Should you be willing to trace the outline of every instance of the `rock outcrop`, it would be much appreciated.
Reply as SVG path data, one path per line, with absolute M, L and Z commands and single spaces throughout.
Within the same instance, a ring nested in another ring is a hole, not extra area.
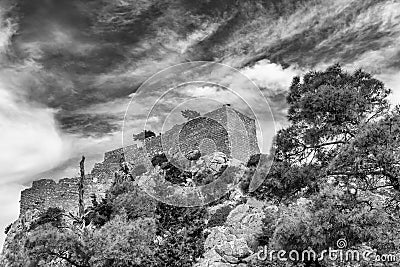
M 145 139 L 144 147 L 131 146 L 106 152 L 103 162 L 95 164 L 93 170 L 87 174 L 84 186 L 84 207 L 91 207 L 92 195 L 99 199 L 105 197 L 107 191 L 111 186 L 134 180 L 137 185 L 153 196 L 161 193 L 171 197 L 165 203 L 175 203 L 183 198 L 188 207 L 212 203 L 230 191 L 230 196 L 228 200 L 210 208 L 210 216 L 215 216 L 214 225 L 207 229 L 209 235 L 205 243 L 206 255 L 198 262 L 198 266 L 237 266 L 243 265 L 254 252 L 257 244 L 257 235 L 261 231 L 262 205 L 253 200 L 244 197 L 238 186 L 246 173 L 247 168 L 244 161 L 253 153 L 259 153 L 256 136 L 255 120 L 223 105 L 222 108 L 212 111 L 182 127 L 174 127 L 162 135 Z M 24 190 L 21 194 L 20 217 L 10 227 L 0 260 L 0 266 L 12 266 L 13 261 L 21 263 L 26 259 L 25 266 L 31 265 L 24 250 L 24 242 L 29 234 L 30 225 L 39 214 L 51 207 L 63 209 L 66 213 L 75 215 L 78 207 L 78 177 L 61 179 L 57 182 L 50 179 L 34 181 L 31 188 Z M 165 155 L 169 149 L 160 146 L 162 138 L 167 138 L 175 148 L 177 139 L 180 151 L 187 152 L 183 168 L 178 174 L 172 171 L 172 176 L 178 176 L 179 186 L 162 187 L 161 181 L 165 180 L 173 162 L 162 162 L 153 169 L 150 159 L 157 155 Z M 201 142 L 204 138 L 216 146 L 201 151 Z M 46 262 L 44 266 L 54 266 L 61 267 L 65 264 L 61 262 Z M 230 143 L 228 137 L 233 135 L 235 143 Z M 249 145 L 237 149 L 234 144 Z M 221 182 L 212 184 L 216 179 Z M 236 134 L 238 128 L 244 128 Z M 33 263 L 35 267 L 39 263 Z
M 257 238 L 262 232 L 265 204 L 252 198 L 246 198 L 243 196 L 242 200 L 238 202 L 237 195 L 241 193 L 237 191 L 232 192 L 230 200 L 225 202 L 217 207 L 210 207 L 210 213 L 215 216 L 226 206 L 237 204 L 229 213 L 225 221 L 219 225 L 206 229 L 209 233 L 205 242 L 205 252 L 202 259 L 194 266 L 199 267 L 245 267 L 253 260 L 256 255 L 258 245 Z
M 8 228 L 7 236 L 4 243 L 2 252 L 0 255 L 0 266 L 5 267 L 14 267 L 13 262 L 25 262 L 25 266 L 31 265 L 26 254 L 25 256 L 24 245 L 28 232 L 35 218 L 38 216 L 39 212 L 38 210 L 30 210 L 20 216 L 16 221 L 11 224 L 9 230 Z

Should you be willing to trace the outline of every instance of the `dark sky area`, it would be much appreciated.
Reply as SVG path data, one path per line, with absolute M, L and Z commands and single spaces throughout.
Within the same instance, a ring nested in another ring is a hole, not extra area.
M 278 127 L 285 126 L 285 95 L 293 77 L 314 69 L 319 70 L 337 62 L 350 72 L 360 67 L 372 73 L 393 90 L 392 103 L 399 103 L 400 97 L 400 2 L 390 0 L 329 0 L 245 1 L 223 0 L 205 1 L 175 0 L 0 0 L 0 138 L 0 202 L 5 204 L 0 226 L 7 225 L 18 213 L 19 191 L 37 178 L 59 178 L 77 175 L 77 165 L 82 154 L 87 156 L 89 168 L 96 162 L 102 161 L 103 152 L 121 146 L 121 130 L 125 112 L 131 97 L 145 80 L 159 71 L 179 63 L 202 60 L 219 62 L 239 69 L 256 83 L 268 99 Z M 193 96 L 201 92 L 212 97 L 226 97 L 206 87 L 189 91 Z M 134 108 L 139 112 L 148 104 L 143 97 Z M 135 127 L 143 118 L 138 114 L 130 126 Z M 261 128 L 268 128 L 271 122 L 261 121 Z M 158 122 L 159 117 L 153 116 L 153 121 Z M 222 75 L 220 81 L 230 78 Z M 243 94 L 251 94 L 243 88 Z

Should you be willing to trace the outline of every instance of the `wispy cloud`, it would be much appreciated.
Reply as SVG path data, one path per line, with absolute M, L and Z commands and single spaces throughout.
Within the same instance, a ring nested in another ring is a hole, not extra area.
M 161 12 L 146 12 L 158 8 L 158 1 L 102 1 L 54 0 L 39 1 L 29 0 L 1 2 L 0 11 L 0 137 L 0 180 L 1 188 L 20 188 L 11 183 L 28 184 L 33 178 L 57 178 L 76 175 L 76 163 L 82 154 L 88 156 L 88 165 L 101 160 L 103 151 L 122 146 L 122 121 L 131 96 L 135 96 L 125 124 L 127 138 L 131 138 L 132 133 L 140 131 L 146 122 L 152 102 L 159 92 L 189 79 L 217 83 L 232 89 L 240 98 L 226 90 L 218 90 L 213 86 L 196 84 L 168 97 L 148 119 L 148 127 L 155 129 L 166 120 L 171 107 L 185 107 L 202 110 L 203 106 L 192 104 L 181 105 L 182 93 L 189 98 L 201 97 L 232 104 L 236 109 L 246 108 L 244 101 L 257 112 L 265 111 L 266 105 L 260 99 L 265 95 L 279 128 L 285 125 L 286 104 L 285 97 L 293 77 L 311 69 L 322 69 L 333 63 L 340 62 L 348 69 L 362 68 L 373 73 L 395 91 L 391 101 L 400 102 L 400 72 L 399 61 L 400 21 L 400 3 L 392 0 L 329 0 L 307 1 L 278 17 L 261 8 L 252 14 L 239 4 L 238 17 L 232 16 L 232 10 L 221 10 L 222 18 L 207 17 L 204 21 L 187 22 L 188 9 L 197 7 L 197 3 L 182 5 L 165 3 Z M 178 75 L 167 71 L 145 87 L 144 93 L 134 94 L 151 75 L 175 64 L 198 59 L 218 61 L 238 68 L 247 76 L 261 89 L 261 94 L 254 94 L 253 85 L 230 71 L 203 69 L 199 66 L 187 69 L 181 68 Z M 260 119 L 260 127 L 266 134 L 265 139 L 271 139 L 274 126 L 271 116 Z M 138 16 L 127 22 L 121 17 L 115 18 L 120 4 L 131 9 Z M 20 196 L 7 196 L 14 205 Z M 8 12 L 15 4 L 19 8 Z
M 57 127 L 53 116 L 54 112 L 50 109 L 46 108 L 33 107 L 15 98 L 7 91 L 0 89 L 0 104 L 2 108 L 2 112 L 0 112 L 0 138 L 2 141 L 0 145 L 1 152 L 0 161 L 0 171 L 1 183 L 18 180 L 25 177 L 54 167 L 61 163 L 68 151 L 68 144 L 61 135 Z

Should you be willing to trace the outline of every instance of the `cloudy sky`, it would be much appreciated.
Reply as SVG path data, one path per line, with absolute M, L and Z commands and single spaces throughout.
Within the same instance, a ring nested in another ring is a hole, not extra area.
M 121 146 L 121 130 L 125 112 L 132 96 L 136 98 L 133 109 L 136 113 L 130 117 L 129 129 L 142 127 L 149 101 L 146 95 L 139 96 L 138 88 L 151 76 L 164 69 L 179 63 L 201 60 L 219 62 L 238 69 L 258 85 L 267 99 L 279 128 L 285 124 L 285 93 L 293 77 L 312 69 L 322 69 L 337 62 L 350 71 L 361 68 L 372 73 L 394 91 L 391 97 L 393 104 L 400 100 L 400 2 L 387 0 L 326 0 L 276 1 L 274 5 L 265 3 L 271 1 L 238 1 L 136 0 L 0 0 L 0 201 L 1 205 L 0 228 L 4 228 L 18 216 L 20 190 L 29 186 L 33 179 L 70 177 L 78 174 L 77 166 L 81 155 L 86 154 L 89 167 L 102 160 L 103 152 Z M 210 99 L 223 99 L 238 104 L 224 92 L 209 86 L 197 87 L 192 85 L 186 88 L 186 93 L 192 97 L 206 96 Z M 226 85 L 240 85 L 234 76 L 216 71 L 212 73 L 214 82 L 220 81 Z M 242 86 L 240 92 L 244 98 L 255 96 L 248 87 Z M 153 127 L 164 119 L 159 113 L 151 117 Z M 272 121 L 261 120 L 261 128 L 268 130 Z M 167 75 L 156 78 L 159 85 L 169 80 Z M 150 93 L 152 87 L 147 84 L 140 89 L 146 94 Z M 178 102 L 176 96 L 169 96 L 172 104 Z M 263 110 L 255 104 L 255 110 Z

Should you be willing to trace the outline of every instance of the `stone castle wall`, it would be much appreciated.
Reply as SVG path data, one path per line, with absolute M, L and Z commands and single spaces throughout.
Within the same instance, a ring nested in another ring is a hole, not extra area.
M 58 207 L 76 214 L 78 210 L 78 187 L 79 177 L 75 178 L 66 178 L 62 179 L 58 182 L 48 179 L 37 180 L 32 183 L 32 187 L 21 192 L 20 209 L 20 214 L 24 214 L 28 210 L 36 209 L 42 211 L 50 207 Z M 105 192 L 111 185 L 111 180 L 104 182 L 98 182 L 89 175 L 87 175 L 84 186 L 84 205 L 86 207 L 91 205 L 91 197 L 94 193 L 99 199 L 105 196 Z
M 62 179 L 57 182 L 50 179 L 44 179 L 33 182 L 31 188 L 26 189 L 21 192 L 20 207 L 20 215 L 31 209 L 36 209 L 42 211 L 50 207 L 59 207 L 72 212 L 76 213 L 78 209 L 78 189 L 79 177 L 67 178 Z M 105 192 L 113 183 L 116 171 L 120 170 L 121 166 L 121 162 L 125 161 L 125 152 L 133 160 L 129 161 L 134 165 L 138 165 L 144 162 L 143 155 L 143 150 L 135 145 L 123 149 L 121 148 L 111 151 L 105 153 L 103 162 L 95 164 L 91 172 L 85 175 L 84 188 L 84 203 L 86 207 L 91 205 L 91 196 L 94 195 L 99 199 L 105 196 Z
M 252 155 L 260 153 L 259 147 L 258 146 L 256 129 L 255 120 L 248 117 L 233 109 L 231 109 L 226 113 L 232 119 L 228 119 L 227 125 L 228 131 L 230 135 L 231 145 L 231 152 L 235 155 L 237 159 L 247 162 Z
M 20 215 L 31 209 L 35 209 L 42 211 L 50 207 L 57 207 L 62 208 L 73 213 L 77 213 L 78 207 L 78 185 L 80 177 L 76 177 L 72 178 L 66 178 L 62 179 L 57 182 L 50 179 L 45 179 L 33 181 L 31 188 L 26 189 L 21 192 L 20 207 Z M 120 169 L 121 158 L 123 159 L 123 149 L 117 149 L 105 153 L 104 160 L 102 163 L 96 163 L 90 173 L 85 175 L 84 188 L 84 205 L 86 207 L 91 205 L 91 196 L 94 194 L 99 199 L 105 196 L 106 190 L 110 188 L 114 179 L 115 172 Z
M 156 136 L 150 137 L 145 139 L 145 147 L 146 157 L 149 158 L 150 158 L 155 155 L 163 152 L 161 137 L 159 134 L 158 136 Z
M 222 124 L 218 123 L 217 121 L 207 117 L 200 117 L 192 120 L 187 123 L 182 129 L 179 135 L 179 147 L 183 154 L 185 154 L 192 150 L 198 149 L 203 152 L 202 148 L 202 144 L 206 141 L 206 142 L 213 143 L 215 151 L 209 151 L 210 153 L 218 151 L 225 153 L 228 156 L 230 156 L 230 148 L 229 135 L 227 129 L 224 128 Z
M 200 144 L 199 140 L 208 139 L 215 143 L 216 151 L 221 151 L 228 155 L 237 153 L 245 160 L 253 154 L 259 153 L 256 136 L 255 120 L 225 106 L 221 108 L 208 113 L 201 117 L 183 125 L 176 125 L 163 134 L 145 139 L 145 148 L 134 145 L 110 151 L 105 153 L 103 162 L 95 164 L 90 174 L 86 175 L 84 187 L 84 203 L 86 207 L 91 205 L 91 195 L 95 195 L 99 198 L 104 197 L 106 190 L 113 184 L 115 172 L 119 170 L 123 161 L 128 161 L 134 166 L 144 165 L 148 169 L 150 165 L 150 159 L 155 155 L 163 151 L 172 155 L 180 150 L 184 153 L 199 148 Z M 32 187 L 21 192 L 20 209 L 20 215 L 31 209 L 45 210 L 49 207 L 59 207 L 77 214 L 78 204 L 78 187 L 79 177 L 62 179 L 58 182 L 48 179 L 44 179 L 33 182 Z
M 260 153 L 257 141 L 255 120 L 246 116 L 239 112 L 226 106 L 220 108 L 207 113 L 184 124 L 175 126 L 161 135 L 145 139 L 145 150 L 149 159 L 156 154 L 164 152 L 168 154 L 172 155 L 178 152 L 182 153 L 183 155 L 192 150 L 200 148 L 202 140 L 207 139 L 213 142 L 217 151 L 221 151 L 229 156 L 234 153 L 237 159 L 241 159 L 246 162 L 251 155 Z

